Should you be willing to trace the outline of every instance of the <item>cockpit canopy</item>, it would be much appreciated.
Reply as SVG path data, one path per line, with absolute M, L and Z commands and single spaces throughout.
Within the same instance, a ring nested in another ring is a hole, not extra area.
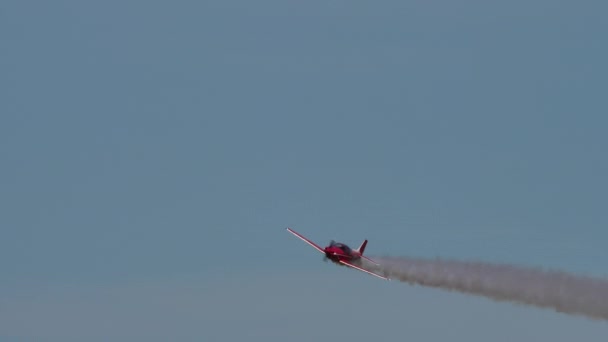
M 348 254 L 350 254 L 351 250 L 351 248 L 345 244 L 337 242 L 336 242 L 333 240 L 331 240 L 330 245 L 331 247 L 335 247 L 339 248 L 343 251 Z

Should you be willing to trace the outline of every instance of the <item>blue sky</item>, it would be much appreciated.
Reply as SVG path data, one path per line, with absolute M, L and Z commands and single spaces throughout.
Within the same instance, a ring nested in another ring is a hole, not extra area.
M 605 276 L 608 179 L 605 88 L 608 77 L 605 15 L 608 6 L 598 1 L 561 2 L 551 1 L 467 2 L 433 1 L 171 1 L 9 1 L 0 4 L 0 100 L 0 230 L 0 338 L 10 341 L 203 340 L 308 341 L 312 338 L 342 337 L 354 341 L 401 338 L 422 341 L 603 340 L 608 332 L 606 323 L 452 293 L 386 282 L 321 262 L 319 255 L 283 230 L 289 225 L 323 245 L 332 238 L 355 246 L 367 237 L 369 255 L 402 255 L 506 262 Z

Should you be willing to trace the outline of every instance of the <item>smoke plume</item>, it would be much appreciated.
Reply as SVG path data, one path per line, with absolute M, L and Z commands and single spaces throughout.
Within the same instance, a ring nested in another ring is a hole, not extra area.
M 401 257 L 388 257 L 382 258 L 374 257 L 382 265 L 374 266 L 377 271 L 392 279 L 415 285 L 427 286 L 484 296 L 499 301 L 507 301 L 531 305 L 544 308 L 550 308 L 562 313 L 582 315 L 592 318 L 608 320 L 608 280 L 574 275 L 561 272 L 519 267 L 508 265 L 435 259 L 421 259 Z

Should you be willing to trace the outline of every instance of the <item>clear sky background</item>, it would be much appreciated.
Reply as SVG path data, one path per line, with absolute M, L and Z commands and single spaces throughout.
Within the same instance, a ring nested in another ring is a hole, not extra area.
M 332 238 L 355 246 L 367 237 L 369 255 L 397 255 L 505 262 L 607 277 L 608 109 L 608 28 L 605 1 L 362 1 L 358 0 L 296 1 L 16 1 L 0 2 L 0 337 L 1 341 L 308 341 L 336 338 L 351 341 L 606 341 L 608 323 L 379 279 L 322 262 L 320 255 L 284 230 L 288 225 L 323 245 Z

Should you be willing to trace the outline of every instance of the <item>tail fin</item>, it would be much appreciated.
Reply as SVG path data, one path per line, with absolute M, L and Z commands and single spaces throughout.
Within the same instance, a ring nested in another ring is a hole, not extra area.
M 365 256 L 363 256 L 368 240 L 366 238 L 356 251 L 360 253 L 361 258 L 365 259 L 371 262 L 376 265 L 380 265 L 378 263 L 371 259 Z
M 358 252 L 362 255 L 363 255 L 365 249 L 368 241 L 367 239 L 365 240 L 364 240 L 362 244 L 357 249 Z

